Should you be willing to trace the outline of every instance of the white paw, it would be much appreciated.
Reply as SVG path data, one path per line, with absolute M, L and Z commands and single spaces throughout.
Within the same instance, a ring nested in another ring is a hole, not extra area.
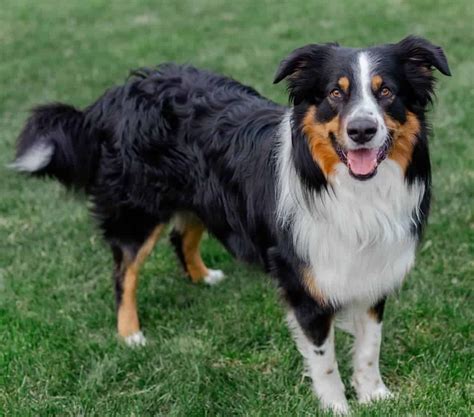
M 349 414 L 349 406 L 346 398 L 344 392 L 344 387 L 340 379 L 339 374 L 337 374 L 337 378 L 336 381 L 332 381 L 332 385 L 327 385 L 323 387 L 319 384 L 319 388 L 320 388 L 319 393 L 317 393 L 322 409 L 326 411 L 330 411 L 336 415 L 345 415 Z M 315 383 L 315 388 L 318 388 L 318 387 Z M 331 377 L 336 374 L 332 373 Z M 313 381 L 314 384 L 314 378 Z
M 225 277 L 223 271 L 219 270 L 208 269 L 208 275 L 203 279 L 206 284 L 211 286 L 217 284 L 222 281 Z
M 367 404 L 374 401 L 385 400 L 393 398 L 394 395 L 382 382 L 378 387 L 373 390 L 369 392 L 357 391 L 358 401 L 362 404 Z
M 142 332 L 138 331 L 124 338 L 125 343 L 129 346 L 132 347 L 138 347 L 145 346 L 146 344 L 146 339 Z
M 325 411 L 329 411 L 333 413 L 335 415 L 349 415 L 349 411 L 350 411 L 347 401 L 340 401 L 338 402 L 334 402 L 328 403 L 322 402 L 322 409 Z

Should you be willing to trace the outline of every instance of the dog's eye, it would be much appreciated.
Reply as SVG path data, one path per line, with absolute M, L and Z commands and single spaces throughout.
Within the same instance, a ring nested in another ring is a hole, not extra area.
M 336 99 L 337 100 L 342 98 L 343 96 L 342 91 L 337 88 L 331 91 L 329 95 L 332 99 Z
M 384 87 L 380 90 L 379 95 L 380 97 L 385 98 L 390 98 L 393 94 L 391 90 L 387 87 Z

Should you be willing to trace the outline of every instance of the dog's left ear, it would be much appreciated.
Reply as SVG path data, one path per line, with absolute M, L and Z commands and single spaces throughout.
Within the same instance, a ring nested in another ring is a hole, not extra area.
M 434 94 L 434 88 L 436 79 L 433 75 L 433 68 L 435 68 L 445 75 L 451 75 L 446 57 L 441 47 L 434 45 L 427 40 L 416 36 L 409 36 L 398 43 L 394 45 L 396 53 L 403 67 L 406 78 L 410 86 L 410 91 L 415 103 L 423 107 L 431 102 Z
M 408 36 L 397 44 L 396 46 L 399 56 L 406 65 L 419 68 L 421 71 L 425 70 L 431 71 L 433 67 L 440 71 L 444 75 L 450 76 L 451 74 L 445 54 L 442 48 L 433 44 L 427 40 L 423 38 L 415 36 Z
M 336 43 L 330 43 L 326 44 L 310 44 L 294 50 L 289 56 L 282 60 L 278 68 L 273 81 L 274 84 L 278 83 L 287 77 L 293 75 L 299 71 L 310 67 L 314 68 L 321 64 L 324 59 L 328 55 L 331 48 L 338 46 Z

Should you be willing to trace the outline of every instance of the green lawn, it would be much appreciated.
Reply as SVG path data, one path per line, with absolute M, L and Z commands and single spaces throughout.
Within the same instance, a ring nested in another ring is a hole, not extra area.
M 271 85 L 277 63 L 292 49 L 309 42 L 335 41 L 352 46 L 397 41 L 409 33 L 422 34 L 445 48 L 454 77 L 440 79 L 433 119 L 432 153 L 435 197 L 429 227 L 415 267 L 402 291 L 388 302 L 381 367 L 388 386 L 397 394 L 397 399 L 382 405 L 359 407 L 348 389 L 355 416 L 467 416 L 473 413 L 472 295 L 474 223 L 473 212 L 474 148 L 473 143 L 474 5 L 473 0 L 307 1 L 278 2 L 249 0 L 126 1 L 84 0 L 1 0 L 0 11 L 0 416 L 50 415 L 269 416 L 320 416 L 308 379 L 302 379 L 302 361 L 287 330 L 274 285 L 258 271 L 234 262 L 214 239 L 204 241 L 205 259 L 210 266 L 222 268 L 230 278 L 214 289 L 190 284 L 184 277 L 166 240 L 162 241 L 143 270 L 138 307 L 149 343 L 145 349 L 131 350 L 118 343 L 115 334 L 114 301 L 111 283 L 111 257 L 88 216 L 84 199 L 67 193 L 56 183 L 24 178 L 2 168 L 12 158 L 15 138 L 33 104 L 58 100 L 86 106 L 113 83 L 121 83 L 131 68 L 172 60 L 192 63 L 233 76 L 283 104 L 286 100 L 284 88 Z M 344 381 L 349 381 L 349 338 L 337 334 Z

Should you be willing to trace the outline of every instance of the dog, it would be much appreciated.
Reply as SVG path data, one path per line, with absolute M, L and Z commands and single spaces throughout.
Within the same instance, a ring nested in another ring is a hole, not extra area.
M 308 45 L 295 50 L 281 62 L 273 82 L 287 81 L 290 107 L 282 106 L 263 97 L 253 89 L 227 77 L 173 63 L 135 70 L 124 84 L 107 90 L 96 102 L 82 110 L 63 104 L 47 104 L 34 109 L 18 139 L 13 169 L 35 175 L 55 177 L 69 188 L 83 190 L 93 203 L 91 211 L 113 253 L 118 334 L 130 345 L 144 345 L 145 339 L 140 329 L 136 305 L 136 293 L 139 270 L 167 224 L 172 222 L 171 241 L 191 281 L 214 284 L 225 278 L 222 271 L 208 268 L 201 259 L 199 245 L 206 228 L 238 259 L 260 265 L 276 279 L 288 310 L 288 322 L 307 367 L 322 408 L 343 414 L 349 411 L 335 356 L 334 339 L 335 324 L 355 336 L 352 383 L 360 403 L 391 397 L 378 369 L 385 298 L 401 285 L 413 263 L 430 207 L 431 181 L 426 111 L 434 96 L 434 69 L 451 76 L 444 50 L 421 37 L 410 36 L 399 42 L 361 49 L 341 47 L 337 43 Z

